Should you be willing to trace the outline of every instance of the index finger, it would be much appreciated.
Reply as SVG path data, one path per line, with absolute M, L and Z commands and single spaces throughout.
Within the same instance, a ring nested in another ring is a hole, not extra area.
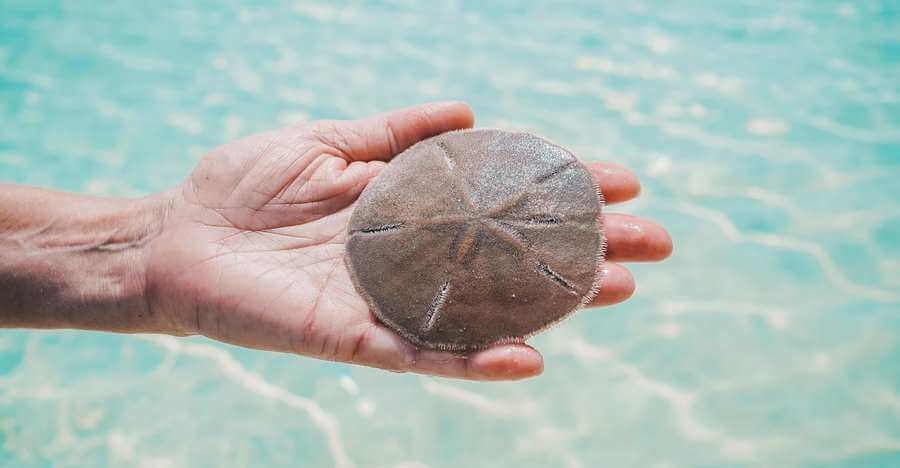
M 633 172 L 623 166 L 609 162 L 596 162 L 592 163 L 586 163 L 585 166 L 590 173 L 596 186 L 601 190 L 606 204 L 612 204 L 626 201 L 635 198 L 640 192 L 641 188 L 639 180 Z

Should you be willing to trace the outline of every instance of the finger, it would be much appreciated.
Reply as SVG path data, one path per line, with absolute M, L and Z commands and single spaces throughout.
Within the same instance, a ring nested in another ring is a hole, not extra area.
M 658 261 L 666 258 L 671 254 L 673 247 L 671 238 L 665 229 L 655 222 L 635 216 L 617 213 L 603 214 L 603 224 L 607 242 L 607 250 L 606 259 L 614 261 Z
M 606 306 L 622 302 L 628 299 L 633 293 L 635 289 L 635 283 L 632 275 L 625 267 L 613 262 L 605 262 L 600 269 L 600 286 L 595 296 L 587 306 L 588 307 Z
M 496 346 L 466 355 L 436 351 L 419 351 L 410 371 L 430 375 L 473 380 L 517 380 L 538 375 L 543 371 L 543 359 L 539 352 L 526 344 L 510 344 Z
M 634 198 L 639 194 L 641 189 L 639 180 L 635 174 L 626 168 L 617 164 L 606 162 L 597 162 L 595 163 L 587 163 L 586 166 L 590 173 L 596 186 L 601 190 L 606 204 L 612 204 L 626 201 Z
M 474 115 L 468 104 L 460 102 L 436 102 L 397 110 L 360 120 L 321 123 L 313 128 L 314 133 L 325 143 L 340 151 L 348 160 L 355 161 L 388 160 L 419 141 L 447 131 L 473 127 Z
M 525 344 L 500 345 L 474 353 L 466 354 L 419 349 L 389 329 L 379 324 L 368 324 L 361 331 L 357 339 L 346 341 L 354 346 L 341 360 L 363 365 L 401 372 L 413 372 L 423 374 L 473 380 L 515 380 L 539 375 L 543 369 L 543 359 L 536 350 Z

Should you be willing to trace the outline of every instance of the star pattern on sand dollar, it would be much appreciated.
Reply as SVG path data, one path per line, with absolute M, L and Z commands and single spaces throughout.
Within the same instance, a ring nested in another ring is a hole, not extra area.
M 457 226 L 447 257 L 457 271 L 465 266 L 478 251 L 482 236 L 491 235 L 511 247 L 515 253 L 534 266 L 534 270 L 572 295 L 580 295 L 573 283 L 558 273 L 536 254 L 525 235 L 520 230 L 521 226 L 556 225 L 566 222 L 563 217 L 550 214 L 539 214 L 523 217 L 510 216 L 510 212 L 529 196 L 529 190 L 524 190 L 518 195 L 495 206 L 485 209 L 477 206 L 446 145 L 439 143 L 448 172 L 447 176 L 458 196 L 457 201 L 463 214 L 438 215 L 412 222 L 398 222 L 363 228 L 358 232 L 369 233 L 382 233 L 402 229 L 409 224 L 427 228 L 438 228 L 442 226 Z M 440 311 L 452 292 L 453 286 L 448 278 L 438 288 L 421 323 L 421 332 L 427 332 L 437 323 Z M 526 182 L 530 184 L 541 184 L 562 173 L 578 162 L 574 158 Z

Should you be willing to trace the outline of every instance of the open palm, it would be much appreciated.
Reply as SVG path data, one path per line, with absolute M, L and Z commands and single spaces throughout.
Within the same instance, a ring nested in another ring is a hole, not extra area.
M 324 121 L 255 135 L 217 148 L 203 159 L 189 179 L 174 193 L 163 231 L 148 249 L 147 265 L 151 310 L 171 319 L 178 334 L 200 334 L 225 342 L 255 348 L 287 352 L 393 370 L 476 379 L 512 379 L 537 375 L 543 366 L 539 352 L 524 344 L 502 345 L 468 355 L 420 350 L 377 322 L 364 300 L 357 294 L 343 260 L 347 224 L 359 194 L 391 158 L 418 141 L 446 131 L 472 127 L 473 112 L 462 103 L 436 103 L 389 113 L 358 121 Z M 604 220 L 609 245 L 608 260 L 658 260 L 670 254 L 671 242 L 664 230 L 653 222 L 628 216 L 606 214 Z M 633 198 L 640 190 L 632 173 L 616 165 L 597 163 L 588 166 L 609 203 Z M 635 287 L 629 272 L 614 262 L 604 264 L 604 283 L 593 305 L 605 305 L 627 299 Z

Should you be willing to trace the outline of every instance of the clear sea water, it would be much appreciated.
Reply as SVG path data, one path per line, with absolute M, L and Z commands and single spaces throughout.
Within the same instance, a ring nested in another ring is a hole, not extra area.
M 323 118 L 352 118 L 433 99 L 465 99 L 476 109 L 479 125 L 532 130 L 571 147 L 587 160 L 613 160 L 633 167 L 645 182 L 642 199 L 615 209 L 657 218 L 669 228 L 676 242 L 676 254 L 663 264 L 634 266 L 639 288 L 631 301 L 610 308 L 586 310 L 532 342 L 546 353 L 545 375 L 525 382 L 484 384 L 400 375 L 286 355 L 244 350 L 199 338 L 179 339 L 80 332 L 0 331 L 0 465 L 20 467 L 130 466 L 149 467 L 243 466 L 362 467 L 900 467 L 900 101 L 900 3 L 893 1 L 670 0 L 530 2 L 510 1 L 206 1 L 184 2 L 0 0 L 0 179 L 97 194 L 138 195 L 166 189 L 184 179 L 203 152 L 228 139 L 290 122 Z

